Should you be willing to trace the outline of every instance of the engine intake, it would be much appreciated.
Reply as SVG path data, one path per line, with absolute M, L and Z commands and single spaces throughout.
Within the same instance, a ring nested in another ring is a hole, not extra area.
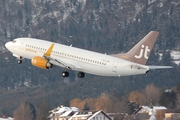
M 33 57 L 33 59 L 31 61 L 32 65 L 33 65 L 40 68 L 45 69 L 47 69 L 52 68 L 52 64 L 48 62 L 49 61 L 44 58 L 39 56 L 37 56 Z

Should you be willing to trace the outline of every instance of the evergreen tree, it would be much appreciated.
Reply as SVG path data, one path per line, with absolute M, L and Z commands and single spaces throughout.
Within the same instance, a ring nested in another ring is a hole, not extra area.
M 176 106 L 177 96 L 175 92 L 171 90 L 167 90 L 161 94 L 159 104 L 166 107 L 170 109 L 174 109 Z

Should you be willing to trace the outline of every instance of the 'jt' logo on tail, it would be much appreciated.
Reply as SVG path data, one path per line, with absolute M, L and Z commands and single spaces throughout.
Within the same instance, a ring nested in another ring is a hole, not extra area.
M 142 57 L 144 53 L 144 58 L 147 59 L 148 59 L 148 55 L 147 55 L 149 51 L 150 53 L 150 48 L 149 50 L 148 46 L 146 46 L 142 45 L 141 47 L 140 54 L 139 55 L 135 55 L 135 58 L 139 59 L 142 58 Z

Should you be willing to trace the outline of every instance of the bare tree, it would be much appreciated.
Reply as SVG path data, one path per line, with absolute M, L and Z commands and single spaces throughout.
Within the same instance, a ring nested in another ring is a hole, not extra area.
M 24 103 L 20 103 L 22 104 L 14 111 L 13 116 L 15 120 L 35 120 L 36 118 L 36 111 L 33 105 L 29 102 L 22 102 Z
M 102 110 L 106 112 L 110 112 L 112 109 L 112 102 L 108 95 L 109 94 L 102 93 L 99 98 L 98 97 L 95 104 L 96 110 Z
M 37 120 L 45 120 L 49 113 L 48 112 L 50 109 L 49 104 L 44 100 L 40 101 L 38 101 L 37 106 Z
M 75 107 L 79 108 L 80 111 L 84 108 L 85 102 L 82 100 L 78 98 L 76 98 L 70 101 L 70 105 L 71 107 Z
M 141 105 L 145 105 L 147 102 L 147 100 L 143 94 L 138 91 L 134 91 L 130 93 L 129 96 L 129 101 L 133 101 L 137 104 Z
M 153 105 L 158 105 L 159 100 L 160 92 L 159 88 L 154 85 L 155 84 L 151 84 L 147 86 L 146 85 L 145 91 L 145 95 L 147 99 L 148 100 L 152 100 Z
M 96 100 L 92 98 L 88 98 L 84 100 L 85 102 L 86 104 L 87 102 L 88 107 L 89 105 L 90 110 L 95 110 L 95 104 L 93 104 L 97 101 Z

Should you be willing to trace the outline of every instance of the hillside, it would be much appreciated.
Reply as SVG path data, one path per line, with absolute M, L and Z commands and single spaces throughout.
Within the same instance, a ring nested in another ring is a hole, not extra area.
M 180 40 L 180 2 L 177 0 L 150 0 L 146 1 L 142 0 L 130 0 L 122 1 L 114 0 L 110 1 L 106 0 L 94 0 L 90 1 L 82 0 L 50 0 L 43 1 L 41 0 L 0 0 L 0 50 L 2 51 L 0 59 L 1 68 L 0 77 L 0 89 L 1 93 L 0 98 L 0 110 L 2 114 L 12 114 L 12 111 L 23 101 L 31 101 L 35 103 L 40 99 L 46 99 L 52 106 L 56 106 L 77 97 L 81 98 L 92 97 L 97 97 L 101 92 L 111 93 L 116 92 L 124 94 L 128 93 L 133 90 L 142 89 L 148 84 L 153 83 L 159 87 L 166 87 L 170 88 L 177 85 L 180 77 L 179 72 L 179 67 L 171 62 L 169 50 L 179 50 Z M 61 43 L 68 45 L 73 44 L 73 46 L 109 54 L 123 52 L 127 51 L 143 37 L 151 30 L 155 30 L 160 32 L 155 48 L 147 64 L 160 65 L 173 65 L 174 69 L 170 70 L 150 71 L 148 74 L 144 75 L 125 77 L 103 77 L 88 75 L 83 79 L 78 79 L 75 72 L 72 71 L 70 78 L 62 78 L 61 73 L 62 69 L 57 67 L 53 69 L 46 71 L 36 68 L 30 64 L 30 60 L 24 60 L 22 65 L 18 65 L 16 59 L 5 49 L 4 44 L 9 41 L 19 37 L 31 37 L 43 39 Z M 162 61 L 159 60 L 159 51 L 163 54 Z

